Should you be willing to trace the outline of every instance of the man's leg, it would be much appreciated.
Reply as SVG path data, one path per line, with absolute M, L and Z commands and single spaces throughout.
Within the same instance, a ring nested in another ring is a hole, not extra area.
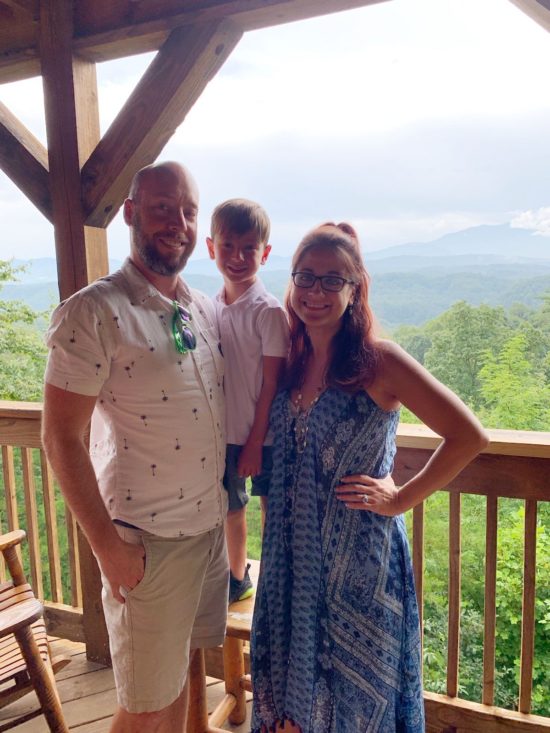
M 187 673 L 189 660 L 190 637 L 194 629 L 194 621 L 202 596 L 202 587 L 211 562 L 211 532 L 201 535 L 172 540 L 148 535 L 143 536 L 146 552 L 146 572 L 142 581 L 136 588 L 126 594 L 126 604 L 117 603 L 105 585 L 103 591 L 119 705 L 110 733 L 183 733 L 188 699 Z M 218 583 L 221 609 L 221 620 L 212 645 L 223 643 L 225 612 L 227 606 L 227 558 L 220 571 Z M 141 533 L 124 529 L 125 533 L 137 540 Z M 217 530 L 224 548 L 223 526 Z
M 162 710 L 149 713 L 130 713 L 119 707 L 112 721 L 110 733 L 185 733 L 189 694 L 188 680 L 185 685 L 179 697 L 170 705 Z

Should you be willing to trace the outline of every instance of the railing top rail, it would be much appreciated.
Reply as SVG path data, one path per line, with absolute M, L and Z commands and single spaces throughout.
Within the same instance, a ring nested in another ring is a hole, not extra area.
M 490 444 L 482 453 L 526 457 L 550 458 L 550 432 L 514 430 L 490 429 L 488 433 L 490 437 Z M 433 450 L 439 445 L 441 438 L 435 433 L 424 425 L 401 423 L 398 428 L 397 435 L 397 443 L 398 447 Z M 20 402 L 0 400 L 0 418 L 41 419 L 43 404 L 38 402 Z
M 33 419 L 40 420 L 42 412 L 43 406 L 42 402 L 29 402 L 0 400 L 0 417 L 18 418 L 27 419 Z
M 515 456 L 546 458 L 550 458 L 550 432 L 492 429 L 488 429 L 490 443 L 482 453 Z M 398 426 L 397 437 L 397 443 L 398 447 L 416 448 L 420 449 L 433 450 L 440 444 L 441 438 L 426 426 L 419 424 L 408 424 L 402 423 Z

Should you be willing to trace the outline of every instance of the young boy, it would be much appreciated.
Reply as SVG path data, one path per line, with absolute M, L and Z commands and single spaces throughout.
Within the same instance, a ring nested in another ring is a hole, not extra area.
M 266 262 L 271 248 L 269 244 L 270 222 L 265 210 L 254 202 L 243 199 L 231 199 L 217 206 L 212 215 L 211 234 L 207 239 L 209 253 L 223 276 L 224 284 L 215 301 L 222 350 L 225 361 L 225 379 L 227 446 L 224 485 L 228 492 L 229 506 L 226 528 L 226 535 L 230 569 L 229 603 L 252 596 L 253 588 L 246 563 L 246 505 L 249 499 L 245 486 L 246 477 L 252 477 L 252 494 L 260 497 L 265 512 L 272 461 L 268 424 L 270 407 L 276 391 L 288 348 L 288 321 L 279 300 L 267 292 L 257 275 L 260 266 Z

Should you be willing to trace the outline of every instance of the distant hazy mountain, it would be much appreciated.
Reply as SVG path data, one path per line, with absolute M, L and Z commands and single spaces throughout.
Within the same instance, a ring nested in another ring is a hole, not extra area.
M 475 305 L 484 303 L 509 307 L 514 301 L 537 307 L 542 294 L 550 291 L 550 237 L 535 236 L 527 230 L 511 228 L 507 225 L 477 227 L 450 234 L 428 243 L 411 243 L 365 253 L 364 258 L 372 278 L 371 297 L 374 308 L 381 322 L 390 327 L 405 323 L 420 324 L 438 315 L 460 299 Z M 57 300 L 56 266 L 54 259 L 42 258 L 13 264 L 26 264 L 27 271 L 19 275 L 19 282 L 5 284 L 1 289 L 0 298 L 24 300 L 37 310 L 45 309 Z M 189 261 L 184 274 L 190 285 L 212 295 L 220 289 L 221 279 L 214 262 L 208 258 Z M 288 283 L 291 257 L 272 255 L 260 273 L 268 289 L 282 300 Z M 120 261 L 111 261 L 111 271 L 120 267 Z

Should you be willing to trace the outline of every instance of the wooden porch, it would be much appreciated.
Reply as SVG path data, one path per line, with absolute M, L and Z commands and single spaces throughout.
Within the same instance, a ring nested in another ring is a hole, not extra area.
M 85 645 L 79 642 L 72 642 L 65 640 L 54 640 L 52 644 L 53 653 L 61 652 L 71 657 L 71 663 L 56 678 L 65 717 L 69 729 L 78 733 L 108 733 L 113 712 L 116 706 L 116 695 L 112 670 L 108 667 L 87 659 Z M 11 706 L 0 711 L 0 724 L 20 715 L 35 706 L 35 695 L 31 694 Z M 210 714 L 223 698 L 225 691 L 223 682 L 209 676 L 206 682 L 208 713 Z M 44 719 L 39 717 L 13 728 L 16 733 L 44 733 L 45 727 Z M 242 724 L 234 727 L 229 723 L 225 724 L 224 729 L 238 733 L 248 733 L 249 729 L 251 695 L 247 694 L 247 720 Z
M 439 683 L 442 693 L 424 692 L 429 733 L 537 733 L 550 729 L 550 718 L 532 714 L 533 675 L 537 659 L 535 651 L 537 585 L 536 528 L 539 503 L 550 501 L 550 433 L 490 431 L 491 445 L 446 488 L 449 501 L 448 524 L 448 630 L 446 642 L 446 673 Z M 5 510 L 1 531 L 23 526 L 29 535 L 24 557 L 35 593 L 45 605 L 49 633 L 59 639 L 55 644 L 69 649 L 74 661 L 61 674 L 59 685 L 64 710 L 71 729 L 89 733 L 106 731 L 115 700 L 111 670 L 105 665 L 109 655 L 98 661 L 97 650 L 107 649 L 98 591 L 93 597 L 93 574 L 79 552 L 78 533 L 53 480 L 40 445 L 41 404 L 0 402 L 0 439 Z M 515 709 L 495 707 L 497 600 L 497 542 L 499 533 L 498 508 L 504 502 L 520 500 L 524 508 L 520 672 Z M 461 515 L 468 494 L 485 497 L 484 608 L 483 659 L 478 671 L 483 695 L 477 703 L 460 698 L 460 634 L 465 621 L 461 616 L 461 570 L 468 537 Z M 421 425 L 402 425 L 399 429 L 395 474 L 397 482 L 403 482 L 421 465 L 440 439 Z M 425 565 L 431 560 L 423 548 L 430 531 L 429 515 L 422 504 L 413 511 L 411 542 L 418 598 L 423 616 Z M 221 648 L 206 655 L 206 673 L 220 679 L 224 674 Z M 207 699 L 211 710 L 224 695 L 224 686 L 209 679 Z M 22 731 L 44 731 L 44 720 L 38 719 L 16 728 Z M 1 715 L 15 715 L 15 709 L 6 709 Z M 245 726 L 225 729 L 247 731 Z M 89 599 L 83 607 L 83 594 Z M 424 626 L 431 620 L 424 615 Z

